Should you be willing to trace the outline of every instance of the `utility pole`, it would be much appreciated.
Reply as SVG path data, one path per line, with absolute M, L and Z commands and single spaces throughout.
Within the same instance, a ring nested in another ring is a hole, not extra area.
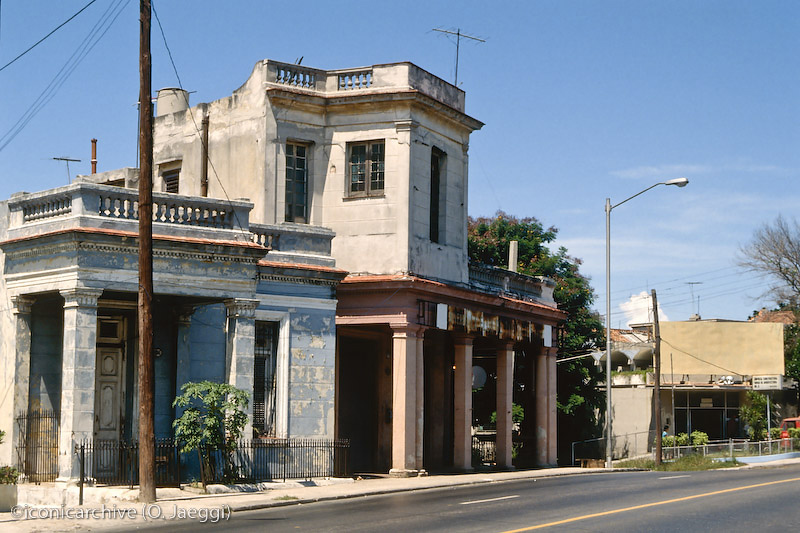
M 487 42 L 482 39 L 476 37 L 461 33 L 459 28 L 456 32 L 435 28 L 432 30 L 438 32 L 451 35 L 455 35 L 457 37 L 456 48 L 455 78 L 454 85 L 458 88 L 458 67 L 459 59 L 460 41 L 462 37 L 483 43 Z
M 155 480 L 154 399 L 153 325 L 152 318 L 153 281 L 152 248 L 152 201 L 153 125 L 151 91 L 151 62 L 150 45 L 151 23 L 151 0 L 140 0 L 140 44 L 139 143 L 140 151 L 139 206 L 139 280 L 138 303 L 139 355 L 138 367 L 139 373 L 139 479 L 140 489 L 139 498 L 143 503 L 156 501 Z
M 67 184 L 71 184 L 71 176 L 69 168 L 69 162 L 82 162 L 80 161 L 82 160 L 65 157 L 54 157 L 51 159 L 58 161 L 64 161 L 66 164 L 66 168 L 68 177 Z
M 661 465 L 662 459 L 662 432 L 661 409 L 660 386 L 660 346 L 661 342 L 656 291 L 652 288 L 651 293 L 653 309 L 654 341 L 655 339 L 654 358 L 655 373 L 654 386 L 654 404 L 656 432 L 655 445 L 655 466 Z

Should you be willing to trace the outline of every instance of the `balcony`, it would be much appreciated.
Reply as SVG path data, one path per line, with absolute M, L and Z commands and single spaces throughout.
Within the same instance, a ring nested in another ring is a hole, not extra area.
M 397 91 L 417 91 L 430 97 L 463 113 L 465 109 L 465 92 L 409 62 L 377 65 L 352 69 L 324 70 L 269 60 L 264 60 L 267 70 L 267 85 L 282 88 L 287 87 L 304 92 L 329 96 L 344 96 L 356 93 L 381 93 Z
M 263 246 L 271 261 L 333 266 L 334 261 L 330 256 L 331 243 L 334 233 L 326 228 L 292 224 L 250 224 L 249 217 L 253 204 L 245 200 L 228 200 L 153 192 L 153 235 L 205 241 L 255 243 Z M 16 193 L 8 200 L 9 224 L 5 240 L 12 241 L 49 233 L 80 229 L 94 229 L 124 233 L 138 233 L 139 206 L 137 189 L 100 184 L 79 180 L 71 185 L 34 193 Z

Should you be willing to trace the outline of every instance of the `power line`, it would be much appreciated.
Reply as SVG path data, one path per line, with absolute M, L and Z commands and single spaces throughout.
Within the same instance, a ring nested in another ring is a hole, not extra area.
M 0 152 L 4 149 L 27 125 L 40 110 L 51 100 L 73 72 L 103 37 L 114 23 L 130 0 L 113 0 L 112 2 L 81 43 L 41 93 L 11 128 L 0 139 Z
M 42 38 L 9 62 L 4 65 L 0 68 L 0 72 L 15 62 L 41 43 L 53 34 L 62 27 L 68 23 L 76 17 L 90 6 L 98 0 L 91 0 L 90 2 L 77 12 Z

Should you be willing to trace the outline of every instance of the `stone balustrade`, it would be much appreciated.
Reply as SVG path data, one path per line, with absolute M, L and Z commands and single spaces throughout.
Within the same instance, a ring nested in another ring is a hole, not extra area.
M 469 283 L 471 288 L 485 292 L 500 294 L 518 298 L 524 300 L 554 305 L 553 292 L 555 284 L 550 278 L 530 276 L 495 267 L 469 263 Z
M 333 70 L 329 71 L 268 60 L 264 60 L 267 70 L 266 84 L 278 87 L 287 86 L 293 89 L 328 95 L 334 95 L 343 93 L 376 92 L 384 92 L 388 90 L 405 91 L 417 91 L 458 110 L 463 112 L 465 108 L 464 92 L 451 84 L 410 63 L 395 63 L 356 68 Z
M 270 260 L 297 263 L 307 263 L 332 266 L 334 262 L 330 255 L 333 231 L 323 227 L 292 223 L 270 224 L 250 224 L 250 212 L 253 206 L 249 201 L 235 200 L 231 201 L 202 197 L 163 193 L 153 193 L 153 233 L 162 235 L 219 240 L 253 242 L 270 249 Z M 138 191 L 135 189 L 78 181 L 70 185 L 35 193 L 16 193 L 8 202 L 10 219 L 8 235 L 10 239 L 75 228 L 99 228 L 137 233 L 139 213 Z

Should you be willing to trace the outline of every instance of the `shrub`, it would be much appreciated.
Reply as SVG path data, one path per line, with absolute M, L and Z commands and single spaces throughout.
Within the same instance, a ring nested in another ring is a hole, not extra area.
M 776 440 L 780 439 L 781 433 L 781 429 L 778 427 L 774 427 L 770 429 L 770 439 L 775 440 Z
M 789 428 L 788 431 L 789 438 L 796 439 L 800 438 L 800 428 Z
M 19 477 L 19 471 L 15 467 L 9 466 L 2 466 L 0 469 L 0 484 L 16 484 Z
M 689 436 L 687 433 L 683 432 L 684 433 L 679 433 L 676 437 L 676 445 L 679 446 L 685 446 L 689 445 Z
M 208 470 L 211 478 L 216 477 L 214 472 L 210 471 L 213 464 L 210 460 L 210 453 L 221 449 L 224 457 L 223 481 L 232 481 L 236 476 L 231 458 L 247 421 L 246 409 L 249 402 L 249 396 L 247 392 L 225 383 L 215 383 L 208 380 L 196 383 L 190 382 L 181 386 L 182 394 L 174 399 L 173 407 L 185 407 L 183 414 L 173 422 L 176 440 L 182 444 L 181 449 L 182 453 L 197 449 L 201 463 L 201 475 L 204 485 L 209 481 L 204 473 Z
M 662 438 L 662 446 L 671 447 L 677 446 L 676 441 L 676 437 L 672 435 L 669 435 Z
M 691 434 L 691 442 L 693 446 L 700 446 L 708 444 L 709 439 L 707 433 L 700 431 L 693 431 Z

